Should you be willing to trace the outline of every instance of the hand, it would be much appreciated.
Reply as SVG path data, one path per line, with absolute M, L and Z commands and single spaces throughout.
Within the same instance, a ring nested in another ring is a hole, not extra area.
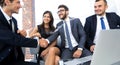
M 82 54 L 82 50 L 76 50 L 73 55 L 74 58 L 79 58 Z
M 48 50 L 49 49 L 44 49 L 46 50 L 43 50 L 40 56 L 43 57 L 47 56 Z
M 42 38 L 39 40 L 39 45 L 44 48 L 46 48 L 48 45 L 48 41 L 47 43 L 46 39 Z
M 30 38 L 37 37 L 41 37 L 40 33 L 38 32 L 36 33 L 35 33 L 31 35 L 30 34 Z
M 17 33 L 25 37 L 27 36 L 27 32 L 24 30 L 17 30 Z
M 93 52 L 94 52 L 95 45 L 91 45 L 93 46 L 90 46 L 90 51 Z
M 41 37 L 40 33 L 38 32 L 39 33 L 35 33 L 34 36 L 37 37 Z

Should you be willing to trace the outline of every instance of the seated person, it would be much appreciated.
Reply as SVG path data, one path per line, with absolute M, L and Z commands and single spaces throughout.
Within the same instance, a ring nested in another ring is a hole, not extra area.
M 119 29 L 120 27 L 120 16 L 119 16 L 115 13 L 106 12 L 106 11 L 108 7 L 107 1 L 105 0 L 95 0 L 94 7 L 95 14 L 92 15 L 86 18 L 86 20 L 84 28 L 85 31 L 87 36 L 86 47 L 88 47 L 88 49 L 92 52 L 94 52 L 94 49 L 96 44 L 96 40 L 98 40 L 99 34 L 101 30 L 106 30 L 115 29 Z
M 61 53 L 61 59 L 66 60 L 77 58 L 86 57 L 84 56 L 89 56 L 91 54 L 89 50 L 87 50 L 84 46 L 86 39 L 86 35 L 81 22 L 78 18 L 73 18 L 69 17 L 69 8 L 65 5 L 59 5 L 58 8 L 58 15 L 61 20 L 57 25 L 57 29 L 55 30 L 54 34 L 50 36 L 46 39 L 42 38 L 40 41 L 40 46 L 42 47 L 47 46 L 52 42 L 59 36 L 61 37 L 61 43 L 60 47 Z
M 53 27 L 53 22 L 54 20 L 51 12 L 49 11 L 45 11 L 43 14 L 43 21 L 41 25 L 39 25 L 35 28 L 33 30 L 30 34 L 29 36 L 32 38 L 35 37 L 39 37 L 40 39 L 43 38 L 47 38 L 51 35 L 52 35 L 55 29 L 54 25 Z M 38 63 L 40 59 L 44 59 L 45 61 L 45 65 L 58 65 L 58 62 L 60 58 L 59 57 L 60 51 L 58 47 L 56 47 L 57 40 L 53 41 L 47 48 L 45 47 L 40 47 L 39 52 L 38 61 Z

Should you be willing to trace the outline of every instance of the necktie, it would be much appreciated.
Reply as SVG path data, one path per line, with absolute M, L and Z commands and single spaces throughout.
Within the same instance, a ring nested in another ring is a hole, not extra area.
M 10 26 L 13 32 L 14 32 L 14 28 L 13 23 L 11 18 L 9 21 L 10 22 Z
M 9 20 L 10 24 L 10 26 L 13 33 L 14 31 L 14 25 L 12 19 Z M 13 50 L 15 55 L 15 59 L 17 59 L 18 55 L 17 48 L 16 47 L 12 48 L 15 50 Z
M 12 28 L 12 20 L 10 18 L 9 23 L 10 21 L 10 25 Z
M 100 19 L 101 20 L 101 24 L 102 30 L 105 30 L 106 29 L 103 18 L 102 16 Z
M 70 35 L 67 24 L 66 25 L 66 21 L 65 24 L 66 36 L 68 41 L 69 49 L 72 50 L 73 48 L 70 37 Z

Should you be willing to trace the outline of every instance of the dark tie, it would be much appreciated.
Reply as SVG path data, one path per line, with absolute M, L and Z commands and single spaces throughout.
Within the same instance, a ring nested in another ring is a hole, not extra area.
M 10 19 L 9 21 L 10 23 L 11 28 L 12 26 L 12 19 Z
M 9 20 L 11 29 L 14 33 L 13 23 L 12 19 Z
M 67 40 L 68 41 L 69 49 L 72 50 L 73 48 L 70 37 L 70 35 L 67 24 L 66 23 L 65 21 L 65 27 Z
M 18 55 L 17 48 L 15 46 L 14 49 L 15 59 L 17 59 Z M 10 21 L 9 19 L 10 25 L 12 32 L 14 32 L 13 26 L 13 22 L 11 18 Z
M 102 30 L 105 30 L 106 28 L 104 22 L 103 17 L 100 18 L 101 22 Z

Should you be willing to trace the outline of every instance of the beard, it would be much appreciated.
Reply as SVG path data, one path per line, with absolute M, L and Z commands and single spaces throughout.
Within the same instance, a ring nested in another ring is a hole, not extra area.
M 64 15 L 62 15 L 64 16 L 59 19 L 65 20 L 67 16 L 66 14 Z

